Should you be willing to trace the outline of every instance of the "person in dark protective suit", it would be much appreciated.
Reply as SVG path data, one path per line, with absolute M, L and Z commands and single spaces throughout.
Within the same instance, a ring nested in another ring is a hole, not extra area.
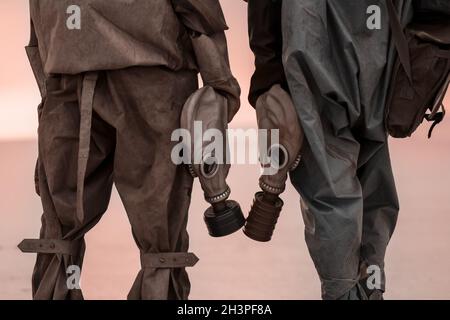
M 387 247 L 396 225 L 399 205 L 392 171 L 384 120 L 384 108 L 396 51 L 390 33 L 387 6 L 386 0 L 248 0 L 250 41 L 256 57 L 256 70 L 252 80 L 250 101 L 255 107 L 258 98 L 274 84 L 278 84 L 287 89 L 293 100 L 305 137 L 305 142 L 302 148 L 300 165 L 291 174 L 292 183 L 301 195 L 301 204 L 305 225 L 306 242 L 322 283 L 322 295 L 324 299 L 381 299 L 385 288 L 384 260 Z M 415 3 L 411 0 L 395 0 L 394 5 L 405 26 L 412 17 Z M 380 9 L 381 28 L 372 30 L 367 25 L 369 7 L 374 5 Z M 419 5 L 449 9 L 448 1 L 422 1 Z M 370 274 L 379 280 L 369 286 L 367 280 Z M 379 272 L 379 278 L 372 271 Z
M 38 253 L 32 281 L 33 299 L 83 299 L 81 290 L 68 288 L 66 272 L 70 266 L 82 267 L 85 248 L 84 236 L 100 219 L 107 208 L 113 183 L 115 183 L 129 217 L 134 238 L 141 253 L 141 269 L 129 293 L 128 299 L 188 299 L 190 284 L 185 268 L 194 266 L 198 259 L 193 253 L 188 253 L 188 235 L 186 229 L 193 179 L 186 167 L 172 163 L 171 152 L 176 142 L 171 142 L 171 133 L 180 127 L 180 120 L 184 104 L 198 88 L 198 72 L 202 74 L 204 83 L 215 89 L 225 100 L 228 120 L 232 119 L 239 107 L 240 88 L 229 69 L 225 34 L 227 26 L 218 0 L 159 0 L 155 1 L 123 0 L 110 1 L 102 0 L 30 0 L 32 35 L 27 51 L 43 98 L 39 110 L 39 155 L 36 178 L 36 185 L 44 209 L 40 239 L 23 241 L 19 246 L 22 251 Z M 202 50 L 196 41 L 198 37 L 208 40 L 209 48 L 216 47 L 214 59 L 221 68 L 210 65 L 203 67 L 199 61 L 207 60 L 208 50 Z

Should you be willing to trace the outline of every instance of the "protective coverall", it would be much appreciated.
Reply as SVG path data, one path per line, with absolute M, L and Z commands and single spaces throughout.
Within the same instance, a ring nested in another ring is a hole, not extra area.
M 192 253 L 188 253 L 188 236 L 186 228 L 193 179 L 185 166 L 172 164 L 171 152 L 175 142 L 171 142 L 172 131 L 180 127 L 180 117 L 184 103 L 198 87 L 198 71 L 202 74 L 205 82 L 214 88 L 218 87 L 228 101 L 228 114 L 231 119 L 239 107 L 239 86 L 230 73 L 218 74 L 213 70 L 202 70 L 197 63 L 198 54 L 209 54 L 201 51 L 194 52 L 190 37 L 194 33 L 209 37 L 224 53 L 221 59 L 228 62 L 224 32 L 227 27 L 218 0 L 159 0 L 155 1 L 129 0 L 58 0 L 30 0 L 32 35 L 27 51 L 43 98 L 39 110 L 39 157 L 36 174 L 36 186 L 44 207 L 40 240 L 26 240 L 19 245 L 23 251 L 38 253 L 33 275 L 33 299 L 83 299 L 80 289 L 68 289 L 66 271 L 69 266 L 82 266 L 85 247 L 84 236 L 100 219 L 108 206 L 113 182 L 115 183 L 128 215 L 134 237 L 141 254 L 142 267 L 129 293 L 128 299 L 188 299 L 190 284 L 185 268 L 196 264 L 198 258 Z M 79 12 L 79 22 L 71 21 L 75 28 L 69 28 L 69 19 L 75 19 Z
M 302 150 L 302 160 L 299 166 L 291 175 L 291 181 L 301 195 L 301 204 L 305 225 L 305 236 L 308 248 L 321 280 L 323 299 L 380 299 L 385 289 L 384 257 L 397 220 L 399 205 L 392 171 L 384 122 L 384 108 L 396 50 L 390 36 L 388 14 L 385 0 L 249 0 L 249 17 L 251 46 L 256 56 L 256 69 L 250 94 L 250 102 L 254 105 L 257 97 L 275 83 L 287 86 L 292 97 L 305 135 L 305 144 Z M 413 12 L 413 0 L 399 0 L 394 3 L 405 25 L 411 20 Z M 381 28 L 372 30 L 368 26 L 367 21 L 373 11 L 367 11 L 372 4 L 380 8 Z M 367 267 L 380 272 L 379 283 L 375 283 L 375 289 L 366 287 Z M 421 1 L 427 5 L 449 6 L 447 1 Z

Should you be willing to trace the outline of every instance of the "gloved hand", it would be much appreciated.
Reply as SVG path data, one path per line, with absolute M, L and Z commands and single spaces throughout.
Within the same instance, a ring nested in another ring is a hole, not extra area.
M 270 241 L 283 206 L 283 202 L 278 196 L 284 192 L 289 171 L 294 170 L 298 165 L 300 161 L 300 153 L 304 138 L 303 134 L 294 105 L 288 93 L 282 89 L 280 85 L 275 85 L 266 93 L 259 97 L 257 101 L 256 108 L 259 129 L 264 129 L 269 131 L 266 143 L 259 147 L 268 146 L 267 150 L 260 150 L 262 154 L 266 154 L 268 157 L 262 157 L 261 160 L 270 160 L 263 163 L 264 172 L 260 179 L 260 186 L 263 191 L 256 194 L 253 206 L 251 210 L 245 226 L 244 233 L 252 239 L 263 242 Z M 279 130 L 279 137 L 278 141 L 272 141 L 272 130 Z

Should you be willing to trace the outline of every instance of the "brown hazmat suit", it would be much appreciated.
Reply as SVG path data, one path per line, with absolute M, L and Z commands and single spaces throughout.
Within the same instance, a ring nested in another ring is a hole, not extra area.
M 180 118 L 185 101 L 198 87 L 197 73 L 201 72 L 206 84 L 216 89 L 227 98 L 229 119 L 233 117 L 239 107 L 239 86 L 229 71 L 204 70 L 197 64 L 198 54 L 209 54 L 193 50 L 191 34 L 211 37 L 224 54 L 220 59 L 228 65 L 224 32 L 226 25 L 218 0 L 159 0 L 153 1 L 131 0 L 59 0 L 30 0 L 32 35 L 27 51 L 43 98 L 39 110 L 39 157 L 35 182 L 43 204 L 42 228 L 39 240 L 26 240 L 19 245 L 23 251 L 39 253 L 33 275 L 33 299 L 83 299 L 81 290 L 70 290 L 67 284 L 67 268 L 74 265 L 81 268 L 85 249 L 84 236 L 99 220 L 108 207 L 112 185 L 115 183 L 129 217 L 134 238 L 141 253 L 142 267 L 129 294 L 128 299 L 187 299 L 191 287 L 185 268 L 196 264 L 198 258 L 188 251 L 187 217 L 192 187 L 192 178 L 185 166 L 176 166 L 171 160 L 171 151 L 176 142 L 171 142 L 171 133 L 180 126 Z M 69 22 L 79 12 L 78 27 L 71 28 Z

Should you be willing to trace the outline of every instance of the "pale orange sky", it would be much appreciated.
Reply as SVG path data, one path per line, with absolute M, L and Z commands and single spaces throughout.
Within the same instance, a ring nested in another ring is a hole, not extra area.
M 37 119 L 36 108 L 39 101 L 39 94 L 23 48 L 28 43 L 29 28 L 28 0 L 0 0 L 0 38 L 2 42 L 2 49 L 0 55 L 0 140 L 36 138 Z M 247 127 L 256 125 L 254 110 L 247 104 L 247 96 L 249 83 L 253 68 L 253 58 L 248 44 L 246 3 L 241 0 L 221 0 L 230 30 L 227 33 L 229 45 L 230 57 L 233 71 L 242 87 L 242 107 L 232 124 L 233 127 Z M 447 98 L 447 105 L 450 100 L 450 94 Z

